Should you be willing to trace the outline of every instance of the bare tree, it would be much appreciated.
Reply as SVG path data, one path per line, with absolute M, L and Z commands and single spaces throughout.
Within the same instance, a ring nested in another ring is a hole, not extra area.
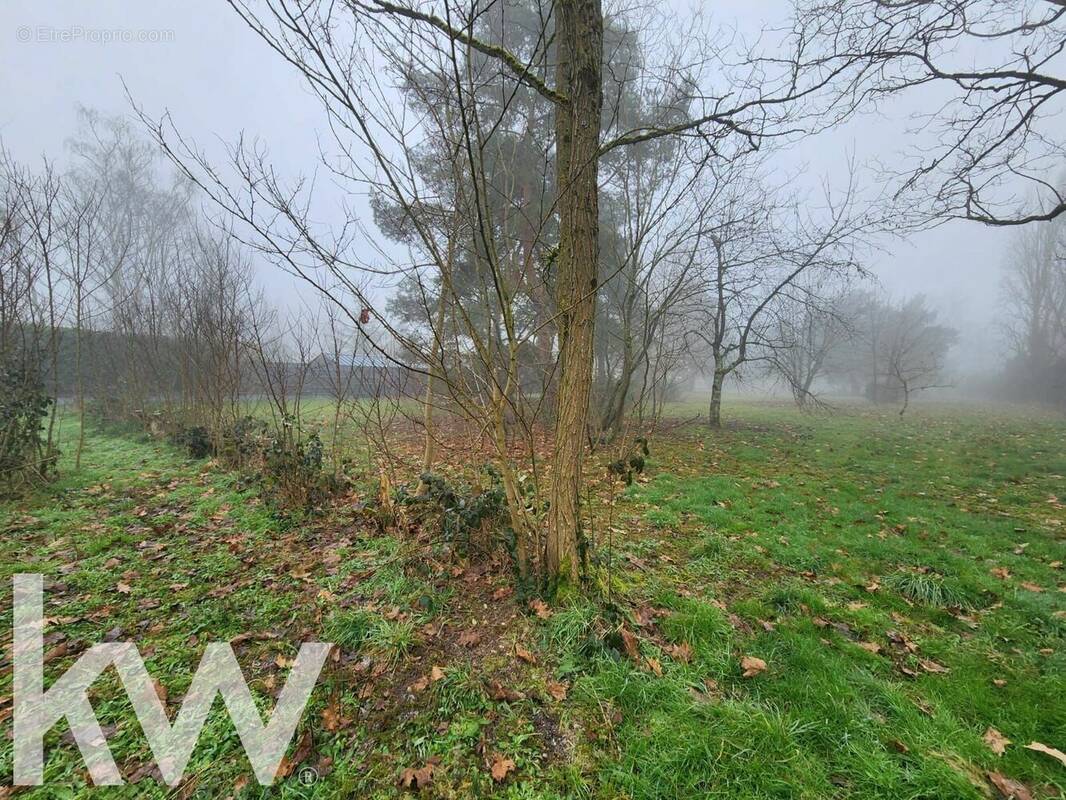
M 762 177 L 758 160 L 737 159 L 713 176 L 713 181 L 704 189 L 710 198 L 709 229 L 703 259 L 705 300 L 701 315 L 695 318 L 688 336 L 710 361 L 711 389 L 708 422 L 713 427 L 721 426 L 721 403 L 725 380 L 749 363 L 766 361 L 779 342 L 775 341 L 774 313 L 783 302 L 813 302 L 810 289 L 832 276 L 843 277 L 860 271 L 854 254 L 866 234 L 878 224 L 872 216 L 855 211 L 852 183 L 838 196 L 825 187 L 822 208 L 792 198 L 785 200 Z
M 1051 222 L 1030 226 L 1017 232 L 1009 253 L 1003 287 L 1005 297 L 1003 325 L 1012 360 L 1007 369 L 1011 395 L 1019 399 L 1061 402 L 1066 388 L 1066 221 L 1066 217 L 1060 217 Z
M 902 401 L 899 413 L 902 417 L 907 410 L 913 393 L 944 386 L 945 360 L 948 351 L 957 338 L 957 333 L 952 329 L 936 323 L 937 313 L 926 305 L 924 297 L 917 296 L 894 307 L 893 326 L 889 334 L 886 351 L 886 377 L 899 388 Z
M 855 334 L 854 322 L 849 313 L 853 308 L 846 302 L 850 291 L 846 282 L 835 287 L 816 280 L 814 286 L 803 286 L 800 291 L 790 293 L 773 311 L 774 321 L 772 325 L 767 353 L 767 360 L 771 373 L 783 380 L 788 387 L 797 406 L 802 409 L 826 406 L 815 391 L 816 382 L 827 374 L 831 366 L 831 359 L 842 343 Z
M 945 100 L 918 117 L 919 130 L 935 142 L 915 150 L 910 170 L 896 173 L 902 208 L 925 223 L 955 217 L 996 225 L 1014 225 L 1055 218 L 1066 211 L 1066 195 L 1045 177 L 1061 164 L 1066 144 L 1058 118 L 1066 92 L 1062 57 L 1066 41 L 1066 6 L 1059 0 L 798 0 L 795 32 L 807 44 L 811 58 L 839 70 L 840 108 L 861 109 L 885 97 L 907 92 Z M 1027 193 L 1038 200 L 1026 210 L 1019 210 Z

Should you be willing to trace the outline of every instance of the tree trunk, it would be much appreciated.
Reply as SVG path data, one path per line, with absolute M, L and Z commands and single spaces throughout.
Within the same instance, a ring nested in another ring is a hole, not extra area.
M 713 378 L 711 398 L 709 408 L 709 415 L 708 419 L 710 427 L 717 429 L 721 427 L 721 403 L 723 386 L 725 375 L 716 371 Z
M 435 340 L 434 351 L 435 363 L 431 364 L 425 390 L 424 401 L 424 428 L 425 434 L 422 473 L 426 474 L 432 471 L 435 459 L 435 432 L 433 426 L 434 382 L 437 378 L 438 370 L 443 370 L 444 350 L 445 289 L 442 284 L 437 304 L 434 334 Z M 418 494 L 424 493 L 427 487 L 424 481 L 420 480 Z
M 600 0 L 560 0 L 556 5 L 557 87 L 567 98 L 556 105 L 556 150 L 559 229 L 557 300 L 559 315 L 560 362 L 548 533 L 544 563 L 549 579 L 563 578 L 576 582 L 579 576 L 580 485 L 593 369 L 593 337 L 599 261 L 598 222 L 598 153 L 601 123 L 602 91 L 601 87 L 603 19 Z

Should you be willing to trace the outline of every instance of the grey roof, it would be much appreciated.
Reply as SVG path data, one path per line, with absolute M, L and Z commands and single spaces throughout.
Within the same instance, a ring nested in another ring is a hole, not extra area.
M 378 369 L 398 366 L 393 362 L 389 360 L 379 353 L 346 353 L 332 354 L 322 353 L 316 359 L 328 364 L 336 364 L 348 368 L 374 368 Z

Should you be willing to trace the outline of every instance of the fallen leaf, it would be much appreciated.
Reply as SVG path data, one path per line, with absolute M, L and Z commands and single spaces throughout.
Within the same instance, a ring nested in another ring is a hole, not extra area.
M 446 677 L 444 670 L 440 666 L 434 665 L 431 670 L 430 677 L 431 682 L 438 682 Z
M 626 628 L 622 626 L 620 633 L 624 649 L 627 655 L 635 660 L 639 660 L 639 644 L 635 635 Z
M 350 721 L 344 717 L 336 698 L 332 698 L 329 703 L 322 712 L 322 720 L 324 729 L 329 732 L 335 732 L 350 725 Z
M 1066 753 L 1038 742 L 1033 741 L 1024 748 L 1034 751 L 1043 753 L 1052 757 L 1059 761 L 1066 768 Z
M 879 654 L 882 648 L 880 644 L 869 642 L 857 642 L 857 645 L 861 648 L 873 654 Z
M 58 658 L 61 658 L 67 655 L 70 650 L 70 648 L 67 642 L 62 642 L 44 653 L 43 658 L 43 663 L 48 663 Z
M 688 663 L 692 660 L 693 652 L 691 646 L 686 642 L 668 645 L 665 649 L 667 654 L 671 656 L 674 660 L 684 663 Z
M 507 775 L 515 769 L 515 762 L 511 759 L 496 753 L 491 766 L 491 774 L 494 781 L 501 782 L 506 779 Z
M 945 674 L 950 672 L 950 669 L 930 659 L 920 659 L 919 664 L 925 671 L 930 673 Z
M 116 590 L 121 594 L 127 595 L 131 593 L 131 585 L 121 581 L 117 583 Z
M 498 681 L 493 681 L 489 686 L 489 695 L 491 699 L 498 701 L 515 702 L 523 699 L 524 695 L 519 692 L 504 686 Z
M 459 646 L 468 647 L 476 646 L 480 641 L 480 634 L 475 631 L 464 631 L 459 635 L 458 642 Z
M 766 662 L 760 658 L 748 656 L 741 657 L 741 666 L 744 671 L 742 677 L 749 678 L 754 677 L 766 670 L 767 666 Z
M 638 627 L 650 627 L 654 621 L 654 613 L 651 608 L 644 606 L 635 610 L 633 615 L 634 621 Z
M 1011 742 L 996 729 L 990 726 L 988 727 L 983 736 L 983 740 L 995 754 L 1001 756 L 1005 752 L 1006 748 Z
M 546 620 L 552 616 L 552 611 L 546 602 L 538 597 L 529 601 L 529 606 L 538 618 Z
M 292 774 L 296 766 L 297 766 L 307 759 L 311 751 L 312 743 L 310 729 L 306 729 L 298 741 L 291 757 L 287 756 L 283 757 L 277 769 L 276 778 L 285 778 Z
M 493 591 L 492 599 L 497 601 L 505 599 L 513 593 L 513 587 L 509 586 L 505 586 Z
M 1000 793 L 1004 800 L 1033 800 L 1033 796 L 1027 787 L 1021 783 L 1005 776 L 998 772 L 988 772 L 987 777 Z
M 1011 573 L 1009 569 L 1005 567 L 995 567 L 990 570 L 990 574 L 1003 580 L 1009 579 L 1011 577 Z
M 521 660 L 533 665 L 537 664 L 537 660 L 534 654 L 520 645 L 516 644 L 515 647 L 515 655 Z
M 407 789 L 421 789 L 427 787 L 432 783 L 438 768 L 437 761 L 434 759 L 429 761 L 423 766 L 419 768 L 406 768 L 401 774 L 399 782 L 400 786 Z
M 650 657 L 646 659 L 646 663 L 653 673 L 660 677 L 663 675 L 663 672 L 661 664 L 657 659 L 651 658 Z
M 1023 588 L 1029 591 L 1036 593 L 1041 593 L 1044 591 L 1043 587 L 1030 582 L 1021 582 L 1019 585 Z
M 549 694 L 557 701 L 561 702 L 566 699 L 568 691 L 568 685 L 565 683 L 553 681 L 548 681 L 546 687 Z

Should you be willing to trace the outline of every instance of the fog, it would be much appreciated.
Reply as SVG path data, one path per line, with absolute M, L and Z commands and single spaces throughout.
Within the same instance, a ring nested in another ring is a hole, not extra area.
M 43 156 L 62 163 L 66 157 L 65 142 L 75 129 L 77 108 L 82 105 L 108 115 L 130 115 L 131 99 L 153 118 L 169 113 L 178 129 L 211 157 L 222 157 L 225 146 L 242 136 L 260 141 L 280 175 L 312 175 L 320 170 L 321 110 L 294 70 L 268 49 L 225 3 L 202 1 L 161 3 L 97 2 L 10 0 L 0 7 L 0 34 L 7 39 L 0 51 L 0 84 L 5 102 L 0 110 L 0 139 L 13 158 L 28 163 Z M 1011 230 L 964 222 L 951 222 L 901 239 L 883 239 L 864 263 L 889 294 L 900 296 L 922 293 L 961 334 L 949 357 L 953 372 L 985 372 L 1002 357 L 1003 337 L 995 314 L 1001 296 L 1002 268 Z M 774 163 L 776 168 L 813 188 L 823 179 L 839 180 L 848 161 L 893 163 L 902 147 L 921 147 L 923 134 L 911 132 L 913 112 L 936 106 L 925 90 L 891 99 L 827 133 L 803 139 Z M 713 24 L 750 38 L 781 24 L 787 7 L 783 3 L 730 1 L 715 4 Z M 369 220 L 366 197 L 347 197 L 324 177 L 316 186 L 315 215 L 324 222 L 333 219 L 339 202 L 347 202 Z M 272 299 L 279 304 L 299 304 L 307 289 L 276 269 L 259 265 L 260 278 Z M 389 293 L 388 287 L 374 286 L 376 296 Z M 870 172 L 862 180 L 877 182 Z M 677 1 L 679 14 L 687 4 Z

